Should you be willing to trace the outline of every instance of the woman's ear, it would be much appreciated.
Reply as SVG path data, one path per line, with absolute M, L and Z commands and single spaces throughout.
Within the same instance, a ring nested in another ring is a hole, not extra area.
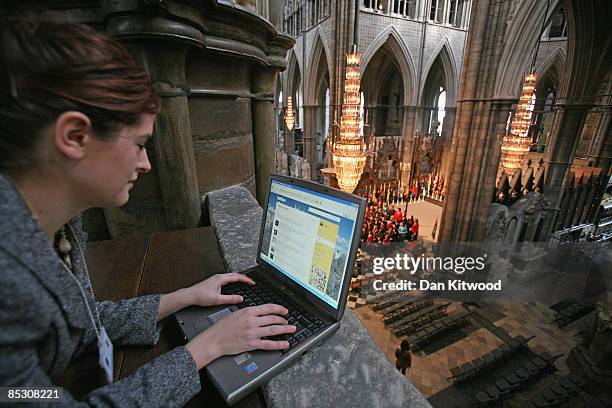
M 83 158 L 85 153 L 85 145 L 91 137 L 92 129 L 91 122 L 87 115 L 77 111 L 69 111 L 61 114 L 57 119 L 53 128 L 54 134 L 54 142 L 59 152 L 66 157 L 73 160 L 79 160 Z

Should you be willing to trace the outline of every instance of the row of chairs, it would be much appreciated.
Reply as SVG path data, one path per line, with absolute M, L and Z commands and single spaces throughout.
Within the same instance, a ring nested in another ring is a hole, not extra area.
M 591 304 L 584 304 L 574 303 L 556 313 L 554 319 L 551 323 L 555 323 L 561 328 L 565 327 L 569 324 L 578 319 L 595 310 L 595 306 Z
M 403 325 L 412 322 L 416 321 L 434 312 L 439 309 L 446 309 L 450 303 L 443 304 L 441 303 L 433 304 L 433 301 L 429 305 L 416 311 L 409 313 L 404 313 L 400 315 L 394 317 L 390 319 L 383 319 L 383 322 L 392 329 Z
M 392 331 L 397 337 L 405 336 L 405 335 L 416 332 L 422 328 L 426 326 L 435 324 L 439 320 L 447 316 L 447 306 L 442 304 L 442 307 L 436 309 L 431 312 L 421 316 L 416 320 L 411 320 L 413 321 L 403 323 L 399 322 L 393 326 Z
M 407 297 L 408 297 L 406 293 L 402 291 L 391 291 L 391 292 L 383 294 L 372 299 L 370 302 L 372 305 L 372 310 L 378 312 L 383 310 L 393 305 Z
M 511 373 L 487 388 L 476 393 L 475 400 L 472 405 L 478 407 L 487 407 L 496 405 L 511 397 L 516 393 L 523 389 L 541 375 L 546 372 L 555 370 L 554 361 L 562 355 L 553 356 L 546 352 L 532 358 Z
M 527 407 L 528 408 L 551 408 L 560 406 L 575 396 L 585 387 L 586 383 L 581 377 L 573 373 L 570 373 L 556 381 L 543 390 L 536 394 Z
M 383 315 L 386 317 L 390 316 L 396 313 L 400 312 L 405 309 L 416 310 L 419 309 L 414 309 L 414 305 L 424 301 L 415 301 L 411 299 L 403 300 L 399 301 L 393 305 L 392 305 L 384 310 Z M 431 301 L 428 303 L 431 304 Z
M 426 300 L 421 300 L 402 305 L 400 308 L 393 309 L 389 312 L 384 314 L 383 321 L 386 326 L 397 321 L 401 320 L 406 317 L 430 306 L 434 303 L 428 299 L 424 299 Z
M 470 316 L 471 312 L 463 311 L 462 312 L 443 318 L 421 329 L 415 333 L 407 337 L 407 339 L 412 348 L 421 348 L 425 345 L 438 338 L 442 335 L 451 330 L 454 330 L 467 325 L 470 323 Z
M 460 366 L 451 368 L 452 376 L 447 380 L 459 383 L 477 376 L 487 371 L 501 362 L 507 359 L 518 350 L 525 348 L 527 346 L 527 342 L 536 336 L 525 338 L 520 335 L 518 337 L 512 338 L 489 353 L 475 359 Z

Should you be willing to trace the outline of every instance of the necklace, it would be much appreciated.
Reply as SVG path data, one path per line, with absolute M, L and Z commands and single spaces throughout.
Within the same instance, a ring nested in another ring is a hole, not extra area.
M 71 259 L 70 254 L 72 247 L 67 237 L 65 224 L 56 234 L 55 241 L 55 246 L 59 256 L 67 267 L 72 271 L 72 263 Z

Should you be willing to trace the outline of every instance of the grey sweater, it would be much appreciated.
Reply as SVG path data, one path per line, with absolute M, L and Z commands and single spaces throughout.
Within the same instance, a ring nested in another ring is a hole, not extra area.
M 0 386 L 13 387 L 39 387 L 52 386 L 73 359 L 92 346 L 97 347 L 95 331 L 79 288 L 62 263 L 40 227 L 33 218 L 23 199 L 8 179 L 0 174 Z M 178 347 L 143 366 L 124 379 L 94 390 L 80 402 L 74 400 L 64 389 L 64 406 L 129 407 L 133 406 L 164 407 L 183 405 L 200 390 L 199 375 L 192 357 L 184 347 Z M 73 249 L 72 256 L 75 275 L 81 283 L 92 309 L 95 301 L 101 321 L 115 345 L 153 345 L 159 339 L 159 329 L 156 320 L 161 295 L 146 296 L 118 302 L 105 301 L 97 302 L 93 299 L 83 263 L 78 250 Z M 76 236 L 73 248 L 79 245 L 85 251 L 86 240 L 79 218 L 69 223 Z

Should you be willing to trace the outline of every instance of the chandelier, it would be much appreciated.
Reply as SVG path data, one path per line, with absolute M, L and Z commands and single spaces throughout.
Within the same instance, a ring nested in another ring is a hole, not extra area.
M 360 66 L 360 55 L 356 49 L 356 45 L 353 45 L 352 53 L 347 54 L 347 60 L 345 76 L 344 93 L 339 139 L 330 145 L 339 186 L 343 191 L 353 192 L 361 177 L 366 160 L 367 151 L 360 125 Z
M 531 73 L 526 76 L 521 96 L 520 96 L 515 116 L 512 121 L 510 133 L 503 138 L 501 150 L 502 150 L 501 167 L 508 175 L 512 175 L 516 169 L 520 168 L 521 163 L 523 158 L 528 151 L 531 145 L 531 139 L 528 134 L 531 123 L 533 106 L 532 101 L 535 90 L 535 83 L 537 78 L 535 73 Z
M 290 132 L 293 130 L 295 123 L 295 117 L 294 113 L 292 96 L 288 96 L 287 101 L 287 106 L 284 119 L 287 128 Z

